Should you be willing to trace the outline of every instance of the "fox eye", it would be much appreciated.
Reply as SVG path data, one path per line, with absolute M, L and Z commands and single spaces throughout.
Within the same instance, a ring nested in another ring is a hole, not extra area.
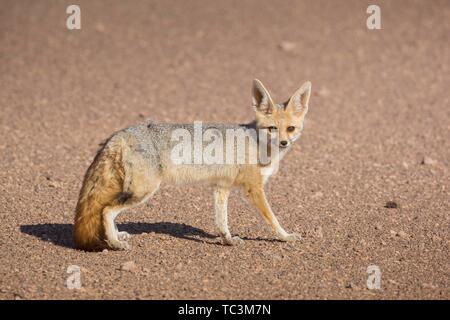
M 277 127 L 273 126 L 271 126 L 267 128 L 270 132 L 277 130 Z
M 287 127 L 287 129 L 288 132 L 292 132 L 296 129 L 295 128 L 294 126 L 291 126 Z

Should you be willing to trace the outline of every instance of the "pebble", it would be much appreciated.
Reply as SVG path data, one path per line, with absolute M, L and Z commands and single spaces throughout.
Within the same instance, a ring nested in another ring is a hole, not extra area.
M 385 205 L 385 208 L 394 209 L 398 208 L 399 206 L 396 202 L 392 201 L 387 201 Z
M 442 238 L 436 235 L 433 235 L 432 239 L 434 239 L 432 240 L 438 242 L 442 240 Z
M 410 237 L 409 236 L 407 233 L 403 231 L 400 231 L 396 234 L 400 237 L 405 239 Z
M 280 261 L 284 258 L 282 256 L 278 254 L 275 254 L 272 256 L 274 260 Z
M 296 49 L 297 45 L 296 43 L 288 41 L 283 41 L 279 44 L 279 48 L 284 51 L 289 52 L 290 52 Z
M 326 97 L 330 95 L 330 90 L 325 87 L 321 87 L 317 92 L 318 96 L 322 97 Z
M 422 165 L 432 165 L 436 164 L 436 161 L 433 159 L 427 156 L 424 156 L 421 162 Z
M 353 289 L 354 288 L 354 284 L 351 282 L 347 284 L 346 284 L 345 288 L 349 289 Z
M 424 283 L 422 286 L 423 288 L 428 289 L 436 289 L 439 287 L 431 283 Z
M 58 188 L 62 185 L 61 184 L 55 181 L 50 181 L 48 184 L 49 187 L 54 188 Z
M 319 191 L 320 192 L 317 192 L 310 197 L 313 199 L 321 198 L 323 195 L 323 193 Z
M 409 238 L 409 236 L 406 232 L 402 231 L 396 232 L 398 231 L 390 230 L 391 235 L 394 236 L 399 237 L 405 239 Z
M 323 238 L 323 231 L 321 226 L 317 226 L 319 227 L 316 227 L 314 231 L 317 237 L 319 238 Z
M 133 272 L 133 273 L 137 271 L 137 267 L 134 261 L 127 261 L 121 265 L 121 270 L 124 271 Z
M 99 22 L 97 22 L 94 27 L 95 30 L 100 33 L 105 33 L 106 29 L 103 23 Z

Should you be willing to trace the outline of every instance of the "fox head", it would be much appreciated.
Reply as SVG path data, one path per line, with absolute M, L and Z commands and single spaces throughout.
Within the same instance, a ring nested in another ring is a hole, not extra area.
M 279 104 L 274 103 L 268 91 L 260 81 L 256 79 L 253 81 L 252 98 L 252 103 L 256 113 L 256 125 L 258 129 L 267 129 L 270 135 L 272 140 L 278 139 L 280 148 L 287 148 L 300 137 L 303 126 L 304 119 L 308 110 L 308 105 L 311 92 L 311 84 L 309 81 L 304 83 L 286 102 Z

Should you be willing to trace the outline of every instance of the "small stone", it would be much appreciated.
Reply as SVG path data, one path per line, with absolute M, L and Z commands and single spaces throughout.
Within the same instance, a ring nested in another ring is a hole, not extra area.
M 408 169 L 409 167 L 408 163 L 405 161 L 404 162 L 403 160 L 402 165 L 404 169 Z
M 99 22 L 97 23 L 96 23 L 94 28 L 97 32 L 102 33 L 103 33 L 107 30 L 106 29 L 103 23 Z
M 278 254 L 274 254 L 273 257 L 275 260 L 280 261 L 282 260 L 282 256 Z
M 385 205 L 385 208 L 395 209 L 399 207 L 399 206 L 396 202 L 392 201 L 387 201 Z
M 354 288 L 354 284 L 351 282 L 347 284 L 346 284 L 345 288 L 349 289 L 353 289 Z
M 62 185 L 60 183 L 56 181 L 50 180 L 48 184 L 49 187 L 54 188 L 58 188 Z
M 108 249 L 103 249 L 102 252 L 104 253 L 108 253 Z
M 433 235 L 432 240 L 436 242 L 438 242 L 442 240 L 442 238 L 436 235 Z
M 279 48 L 284 51 L 289 52 L 290 52 L 296 49 L 297 45 L 296 43 L 288 41 L 283 41 L 279 44 Z
M 330 95 L 330 91 L 326 87 L 322 87 L 317 90 L 317 92 L 318 96 L 322 97 L 326 97 Z
M 397 234 L 397 236 L 398 236 L 404 239 L 409 238 L 409 235 L 403 231 L 399 231 Z
M 436 289 L 439 287 L 431 283 L 424 283 L 422 286 L 423 288 L 428 289 Z
M 137 271 L 137 267 L 134 261 L 127 261 L 121 265 L 121 270 L 124 271 L 133 272 L 133 273 Z
M 376 224 L 375 227 L 376 230 L 382 230 L 383 228 L 381 224 Z
M 319 227 L 316 227 L 314 231 L 317 237 L 319 238 L 323 238 L 323 231 L 321 226 L 317 226 Z
M 427 156 L 424 156 L 421 162 L 422 165 L 432 165 L 436 164 L 436 161 L 433 159 Z
M 319 191 L 315 193 L 310 197 L 313 199 L 317 199 L 322 197 L 323 195 L 323 193 Z

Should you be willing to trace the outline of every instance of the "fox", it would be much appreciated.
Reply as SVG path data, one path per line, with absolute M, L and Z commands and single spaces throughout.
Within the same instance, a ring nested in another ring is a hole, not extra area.
M 121 212 L 146 202 L 159 188 L 161 184 L 208 183 L 213 189 L 215 223 L 223 245 L 238 245 L 244 242 L 240 237 L 231 235 L 228 225 L 228 200 L 231 189 L 240 187 L 251 204 L 255 206 L 280 241 L 296 241 L 302 238 L 299 233 L 288 233 L 281 225 L 271 208 L 265 193 L 265 186 L 284 156 L 301 136 L 303 130 L 305 117 L 308 111 L 311 92 L 311 82 L 307 81 L 284 103 L 275 103 L 269 92 L 260 80 L 254 78 L 252 88 L 252 105 L 255 113 L 253 121 L 243 124 L 208 124 L 201 130 L 214 129 L 219 136 L 229 130 L 239 130 L 243 131 L 260 130 L 264 139 L 251 134 L 249 139 L 254 142 L 241 151 L 247 155 L 256 148 L 278 155 L 269 161 L 245 161 L 238 163 L 203 163 L 198 161 L 193 163 L 178 163 L 174 157 L 174 150 L 179 140 L 173 139 L 173 132 L 183 130 L 195 136 L 195 124 L 156 123 L 148 119 L 139 124 L 118 131 L 109 137 L 101 146 L 85 174 L 75 211 L 74 232 L 74 240 L 76 248 L 87 251 L 100 251 L 105 249 L 118 250 L 131 249 L 128 241 L 131 236 L 127 232 L 118 230 L 115 220 Z M 220 144 L 217 150 L 236 156 L 237 150 L 222 150 Z M 192 160 L 192 154 L 183 159 Z M 193 146 L 187 144 L 187 150 Z

